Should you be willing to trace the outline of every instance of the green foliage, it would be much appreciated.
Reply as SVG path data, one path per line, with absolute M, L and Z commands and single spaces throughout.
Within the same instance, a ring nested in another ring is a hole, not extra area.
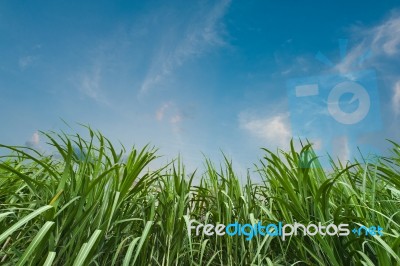
M 85 139 L 78 135 L 41 133 L 48 138 L 48 143 L 57 151 L 57 155 L 46 155 L 28 148 L 0 145 L 11 153 L 0 160 L 0 265 L 292 265 L 400 265 L 400 146 L 394 142 L 392 157 L 381 158 L 374 164 L 359 162 L 346 165 L 332 163 L 332 171 L 323 171 L 310 145 L 305 145 L 297 152 L 293 144 L 288 152 L 281 151 L 275 153 L 265 149 L 265 156 L 256 169 L 262 180 L 260 184 L 252 182 L 249 176 L 243 186 L 234 171 L 232 164 L 226 157 L 223 165 L 217 168 L 211 161 L 206 160 L 204 173 L 187 175 L 180 160 L 155 170 L 149 165 L 157 158 L 155 149 L 147 146 L 141 150 L 133 148 L 125 158 L 124 149 L 117 151 L 108 139 L 101 134 L 88 128 L 89 138 Z M 285 241 L 277 237 L 257 236 L 250 241 L 245 240 L 245 236 L 223 237 L 196 235 L 187 228 L 192 219 L 199 223 L 228 224 L 237 221 L 243 223 L 276 223 L 281 220 L 287 223 L 348 223 L 352 225 L 382 225 L 385 233 L 383 237 L 327 236 L 293 236 Z

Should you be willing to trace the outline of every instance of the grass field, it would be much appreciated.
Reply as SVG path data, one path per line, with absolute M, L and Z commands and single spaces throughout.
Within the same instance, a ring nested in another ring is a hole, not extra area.
M 241 182 L 228 158 L 221 167 L 205 159 L 206 171 L 187 174 L 183 165 L 179 160 L 158 170 L 150 170 L 149 164 L 157 158 L 157 151 L 150 147 L 128 151 L 126 157 L 123 150 L 119 151 L 102 135 L 89 129 L 89 137 L 84 139 L 77 135 L 45 133 L 49 146 L 57 150 L 57 155 L 45 155 L 31 149 L 1 145 L 2 152 L 10 154 L 1 158 L 0 171 L 0 265 L 293 265 L 400 265 L 400 145 L 393 143 L 391 156 L 379 159 L 376 163 L 353 162 L 345 165 L 333 164 L 329 172 L 320 168 L 310 145 L 304 145 L 300 151 L 293 147 L 287 151 L 273 152 L 266 150 L 264 159 L 256 164 L 254 171 L 261 179 L 262 183 L 254 183 L 249 177 L 246 182 Z M 188 229 L 189 220 L 196 220 L 201 223 L 226 224 L 237 221 L 244 223 L 272 223 L 280 221 L 287 223 L 347 223 L 351 225 L 381 225 L 385 235 L 379 236 L 294 236 L 283 242 L 279 237 L 257 236 L 248 242 L 244 236 L 216 236 L 196 235 Z

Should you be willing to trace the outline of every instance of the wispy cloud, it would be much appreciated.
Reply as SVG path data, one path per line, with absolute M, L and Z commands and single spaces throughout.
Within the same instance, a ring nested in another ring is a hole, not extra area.
M 183 118 L 181 114 L 175 114 L 172 118 L 171 116 L 170 123 L 175 124 L 177 124 L 181 122 Z
M 102 75 L 102 68 L 101 64 L 97 63 L 92 66 L 92 68 L 84 72 L 80 75 L 78 83 L 78 88 L 81 93 L 87 97 L 101 104 L 109 105 L 109 101 L 106 98 L 101 87 Z
M 173 102 L 169 101 L 170 102 L 163 103 L 160 108 L 156 111 L 156 115 L 155 116 L 157 121 L 162 122 L 166 118 L 168 122 L 171 126 L 176 127 L 183 121 L 184 117 L 183 113 Z
M 42 45 L 40 44 L 36 44 L 25 52 L 26 53 L 24 56 L 20 56 L 18 61 L 18 65 L 21 70 L 24 70 L 34 65 L 40 58 L 40 51 L 39 51 L 42 47 Z
M 398 11 L 397 11 L 392 14 L 392 16 L 381 24 L 375 27 L 371 30 L 365 33 L 366 35 L 371 37 L 371 44 L 373 51 L 378 52 L 380 51 L 385 54 L 389 56 L 393 56 L 399 54 L 400 50 L 400 15 Z
M 147 91 L 158 84 L 173 72 L 177 68 L 190 59 L 201 55 L 213 48 L 223 46 L 225 43 L 222 36 L 223 30 L 221 20 L 230 4 L 230 0 L 222 0 L 210 7 L 204 7 L 199 9 L 193 14 L 189 14 L 190 19 L 186 20 L 184 28 L 178 26 L 181 21 L 169 21 L 172 25 L 172 31 L 171 28 L 163 32 L 161 38 L 161 42 L 158 47 L 158 50 L 153 57 L 150 67 L 142 83 L 140 91 L 142 93 Z M 171 40 L 172 35 L 175 39 Z
M 368 59 L 368 61 L 372 61 L 375 66 L 380 66 L 393 62 L 400 53 L 400 11 L 393 11 L 389 17 L 377 25 L 370 27 L 354 26 L 349 29 L 353 40 L 359 42 L 358 45 L 352 46 L 348 51 L 345 59 L 334 67 L 341 72 L 347 72 L 352 69 L 354 65 L 361 64 Z
M 171 129 L 175 134 L 179 135 L 184 132 L 183 124 L 185 120 L 189 120 L 194 118 L 195 108 L 193 105 L 183 106 L 178 105 L 172 101 L 169 101 L 162 104 L 157 110 L 155 114 L 155 119 L 160 123 L 166 122 Z
M 335 66 L 336 70 L 342 73 L 350 72 L 355 65 L 365 62 L 377 69 L 381 73 L 384 84 L 391 89 L 387 90 L 391 95 L 392 101 L 392 107 L 396 115 L 399 113 L 399 103 L 400 99 L 399 84 L 399 79 L 400 73 L 398 67 L 398 59 L 400 55 L 400 10 L 391 11 L 391 15 L 379 24 L 371 27 L 362 27 L 358 26 L 350 28 L 354 40 L 362 40 L 359 44 L 353 47 L 348 51 L 346 59 L 339 64 Z
M 21 70 L 24 70 L 33 64 L 38 58 L 37 56 L 31 55 L 27 55 L 29 56 L 24 56 L 19 58 L 18 64 Z
M 172 102 L 166 102 L 168 103 L 164 103 L 157 111 L 156 114 L 156 118 L 158 121 L 162 121 L 164 117 L 166 112 L 172 104 L 170 103 Z

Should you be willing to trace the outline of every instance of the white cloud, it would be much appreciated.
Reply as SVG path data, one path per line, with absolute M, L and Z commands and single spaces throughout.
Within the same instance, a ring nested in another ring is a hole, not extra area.
M 219 23 L 230 4 L 230 0 L 222 0 L 210 8 L 204 8 L 197 10 L 195 14 L 191 14 L 190 19 L 185 24 L 185 29 L 180 29 L 177 24 L 172 26 L 175 30 L 166 30 L 163 34 L 158 48 L 158 52 L 154 56 L 147 74 L 141 86 L 140 92 L 142 93 L 148 90 L 162 81 L 168 76 L 177 68 L 191 58 L 199 56 L 213 48 L 226 44 L 221 36 L 221 28 Z M 172 37 L 176 39 L 171 40 Z
M 182 116 L 179 114 L 174 115 L 172 118 L 171 116 L 170 123 L 175 124 L 177 124 L 181 122 L 182 120 Z
M 240 127 L 246 130 L 251 134 L 267 142 L 269 146 L 286 147 L 289 143 L 291 136 L 289 121 L 287 113 L 282 113 L 278 114 L 268 117 L 262 118 L 252 117 L 245 113 L 241 113 L 239 116 Z
M 34 143 L 35 145 L 39 144 L 40 138 L 40 137 L 38 132 L 35 132 L 32 136 L 31 140 L 33 144 Z
M 39 145 L 40 141 L 40 136 L 38 132 L 34 132 L 30 139 L 31 140 L 26 141 L 25 145 L 32 148 L 33 147 L 37 147 Z

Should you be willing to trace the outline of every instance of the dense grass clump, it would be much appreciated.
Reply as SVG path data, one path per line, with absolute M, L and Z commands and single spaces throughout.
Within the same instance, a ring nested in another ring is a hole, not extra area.
M 45 155 L 33 149 L 1 145 L 10 155 L 1 158 L 0 167 L 0 265 L 292 265 L 400 265 L 400 146 L 394 142 L 392 156 L 378 159 L 374 164 L 359 162 L 344 165 L 332 163 L 331 171 L 323 171 L 310 145 L 304 145 L 301 150 L 295 150 L 292 144 L 290 151 L 275 153 L 265 149 L 265 158 L 257 164 L 256 172 L 261 177 L 262 183 L 254 183 L 249 177 L 243 185 L 235 173 L 229 160 L 225 158 L 224 166 L 216 167 L 211 161 L 206 160 L 206 172 L 187 174 L 182 163 L 178 161 L 156 170 L 148 165 L 157 158 L 155 149 L 147 147 L 141 150 L 133 149 L 125 156 L 125 150 L 119 151 L 102 135 L 89 129 L 90 137 L 85 140 L 78 135 L 52 134 L 43 133 L 57 151 L 57 155 Z M 237 221 L 241 223 L 274 223 L 278 222 L 310 224 L 347 223 L 351 225 L 379 225 L 383 227 L 384 236 L 375 236 L 293 236 L 284 241 L 280 237 L 266 236 L 255 236 L 250 242 L 243 236 L 209 236 L 202 234 L 197 236 L 187 228 L 192 219 L 199 223 L 228 224 Z

